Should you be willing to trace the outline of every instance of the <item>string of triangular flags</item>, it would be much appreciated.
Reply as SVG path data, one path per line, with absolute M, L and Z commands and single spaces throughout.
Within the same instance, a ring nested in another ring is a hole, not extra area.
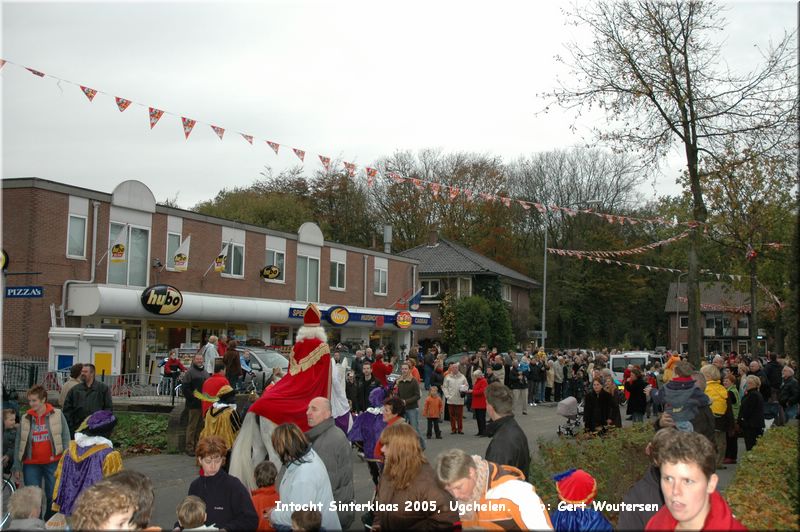
M 419 191 L 429 190 L 434 197 L 448 198 L 453 201 L 461 195 L 471 202 L 480 199 L 487 201 L 497 201 L 510 208 L 513 204 L 517 204 L 527 211 L 533 208 L 543 214 L 549 212 L 561 212 L 573 217 L 580 213 L 594 215 L 612 224 L 633 225 L 644 223 L 665 226 L 685 226 L 695 228 L 703 224 L 696 221 L 679 222 L 661 217 L 653 218 L 642 218 L 596 212 L 591 209 L 576 209 L 554 205 L 550 205 L 513 198 L 499 194 L 484 193 L 426 180 L 401 176 L 396 172 L 388 171 L 384 174 L 396 183 L 411 182 Z M 227 128 L 185 116 L 128 99 L 69 80 L 6 60 L 0 59 L 0 70 L 7 63 L 26 70 L 39 78 L 49 78 L 78 87 L 92 103 L 99 93 L 113 98 L 119 111 L 124 112 L 131 104 L 148 109 L 149 123 L 152 130 L 165 114 L 180 118 L 184 135 L 186 140 L 198 124 L 204 124 L 209 126 L 222 141 Z M 375 167 L 363 167 L 368 187 L 373 187 L 379 172 Z M 305 165 L 307 150 L 291 147 L 292 153 Z M 350 176 L 355 178 L 357 167 L 355 163 L 343 161 L 343 165 Z M 285 145 L 272 140 L 263 141 L 278 156 L 280 148 Z M 323 155 L 317 155 L 326 172 L 331 170 L 331 158 Z M 248 133 L 239 132 L 240 137 L 253 146 L 255 141 L 255 136 Z
M 751 311 L 751 306 L 749 305 L 734 306 L 718 304 L 702 303 L 700 305 L 701 310 L 719 312 L 727 312 L 735 314 L 749 314 Z M 675 299 L 682 303 L 688 303 L 688 298 L 684 296 L 680 296 Z
M 608 257 L 626 256 L 638 254 L 663 246 L 676 242 L 690 235 L 690 231 L 685 232 L 667 239 L 642 246 L 625 250 L 607 250 L 599 251 L 577 250 L 570 250 L 562 249 L 563 253 L 558 253 L 559 255 L 578 256 L 590 256 L 607 258 Z
M 652 272 L 687 273 L 686 271 L 678 269 L 632 263 L 608 258 L 588 255 L 581 253 L 571 253 L 575 250 L 569 250 L 553 248 L 547 248 L 549 253 L 561 256 L 568 256 L 604 264 L 614 264 L 618 266 L 625 266 L 633 268 L 638 271 L 642 269 Z M 707 275 L 713 275 L 719 280 L 726 278 L 732 280 L 741 281 L 742 275 L 715 273 L 708 270 L 701 270 L 700 273 Z

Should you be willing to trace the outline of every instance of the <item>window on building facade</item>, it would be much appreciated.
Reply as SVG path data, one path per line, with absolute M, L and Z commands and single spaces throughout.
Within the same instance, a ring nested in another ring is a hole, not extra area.
M 377 295 L 386 295 L 388 292 L 388 270 L 380 268 L 374 268 L 374 293 Z
M 225 264 L 225 268 L 222 273 L 224 276 L 241 278 L 244 277 L 244 245 L 239 244 L 229 243 L 228 253 Z
M 139 286 L 147 286 L 149 265 L 149 230 L 128 225 L 128 238 L 125 262 L 112 262 L 108 256 L 108 284 Z M 114 242 L 127 225 L 116 223 L 110 223 L 110 242 Z
M 422 298 L 435 299 L 439 295 L 440 291 L 440 281 L 437 279 L 433 279 L 429 280 L 421 280 L 422 288 Z
M 319 302 L 319 259 L 310 257 L 297 256 L 297 274 L 296 297 L 296 301 L 315 302 Z
M 337 290 L 345 290 L 346 269 L 346 265 L 343 263 L 335 261 L 331 261 L 330 270 L 330 288 Z
M 277 266 L 280 272 L 278 276 L 274 279 L 268 280 L 274 282 L 284 282 L 285 278 L 285 256 L 284 252 L 270 249 L 266 249 L 266 266 Z
M 472 278 L 458 278 L 458 297 L 468 297 L 472 295 Z
M 680 328 L 684 328 L 682 329 L 688 328 L 688 316 L 680 316 Z
M 167 270 L 174 270 L 175 263 L 174 258 L 181 243 L 181 235 L 177 233 L 168 232 L 167 237 L 166 264 Z
M 68 233 L 67 256 L 71 258 L 85 258 L 86 226 L 87 221 L 85 216 L 70 215 L 68 222 Z
M 737 326 L 738 329 L 748 329 L 749 323 L 749 321 L 747 317 L 743 317 L 738 319 Z
M 501 284 L 501 296 L 504 301 L 511 302 L 511 289 L 510 285 L 505 284 Z

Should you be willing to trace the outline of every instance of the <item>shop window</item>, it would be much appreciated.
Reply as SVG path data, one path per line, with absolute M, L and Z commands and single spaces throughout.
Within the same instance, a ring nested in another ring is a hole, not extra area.
M 167 236 L 166 268 L 171 271 L 174 270 L 175 263 L 174 258 L 181 243 L 181 234 L 177 233 L 173 233 L 169 232 Z
M 374 268 L 374 293 L 377 295 L 387 295 L 388 291 L 388 270 L 380 268 Z
M 85 258 L 86 225 L 87 221 L 86 217 L 74 215 L 70 215 L 68 223 L 68 232 L 67 255 L 70 258 Z
M 142 228 L 116 223 L 110 223 L 110 231 L 109 242 L 114 242 L 119 235 L 120 231 L 127 230 L 128 234 L 126 256 L 126 260 L 122 262 L 112 262 L 108 256 L 108 284 L 139 286 L 147 286 L 149 257 L 149 230 Z
M 244 277 L 244 245 L 238 244 L 230 243 L 223 273 L 224 276 L 240 278 Z
M 421 280 L 422 288 L 422 298 L 429 299 L 433 299 L 437 297 L 440 292 L 440 281 L 437 279 L 430 280 Z
M 346 269 L 346 265 L 343 263 L 335 261 L 331 261 L 330 270 L 330 288 L 336 290 L 345 290 Z
M 269 279 L 270 282 L 284 282 L 285 278 L 285 253 L 281 251 L 270 249 L 266 249 L 266 266 L 277 266 L 280 272 L 278 276 L 274 279 Z
M 319 259 L 310 257 L 298 256 L 297 261 L 297 274 L 296 297 L 296 301 L 315 302 L 319 302 Z

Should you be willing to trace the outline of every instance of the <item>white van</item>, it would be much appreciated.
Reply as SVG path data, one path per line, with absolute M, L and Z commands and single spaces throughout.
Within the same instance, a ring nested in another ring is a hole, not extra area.
M 615 380 L 622 381 L 624 372 L 629 364 L 640 366 L 643 372 L 649 364 L 656 361 L 661 362 L 663 368 L 664 359 L 662 355 L 644 351 L 631 351 L 610 355 L 609 364 Z

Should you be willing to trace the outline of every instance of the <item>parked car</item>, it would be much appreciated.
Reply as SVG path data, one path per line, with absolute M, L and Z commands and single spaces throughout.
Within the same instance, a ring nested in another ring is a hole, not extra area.
M 251 381 L 255 380 L 257 391 L 262 392 L 267 379 L 271 376 L 273 368 L 278 367 L 285 374 L 287 373 L 289 364 L 288 359 L 285 355 L 273 350 L 268 350 L 255 347 L 238 346 L 237 351 L 241 353 L 248 351 L 250 352 L 250 359 L 249 363 L 252 370 L 252 375 L 245 376 L 245 386 L 249 385 Z

